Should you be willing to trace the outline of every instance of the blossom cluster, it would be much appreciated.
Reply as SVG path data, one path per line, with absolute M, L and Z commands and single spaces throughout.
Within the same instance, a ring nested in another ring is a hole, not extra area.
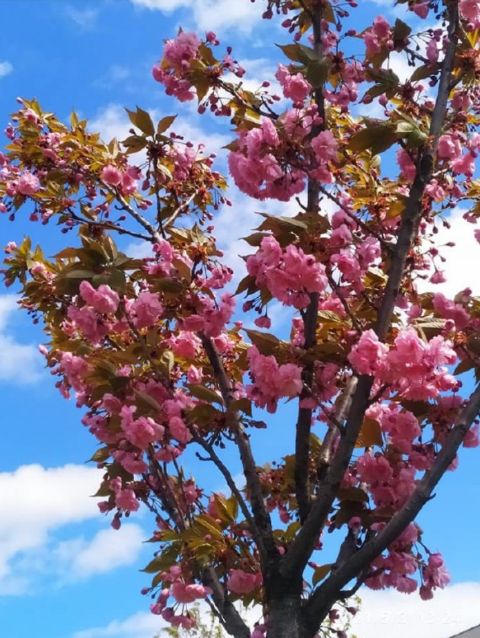
M 259 249 L 256 254 L 250 256 L 247 260 L 247 269 L 249 274 L 254 277 L 258 286 L 266 288 L 272 295 L 286 305 L 303 308 L 309 304 L 309 293 L 321 293 L 326 289 L 327 283 L 324 266 L 316 260 L 313 255 L 306 255 L 301 248 L 291 245 L 283 249 L 274 237 L 267 236 L 263 238 Z

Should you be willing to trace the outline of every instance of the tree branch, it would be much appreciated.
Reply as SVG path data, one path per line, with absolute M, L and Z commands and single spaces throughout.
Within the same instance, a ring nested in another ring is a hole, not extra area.
M 160 240 L 161 236 L 151 223 L 146 219 L 128 203 L 124 197 L 115 189 L 109 187 L 104 184 L 104 186 L 109 193 L 119 202 L 122 209 L 124 210 L 148 232 L 150 236 L 150 241 L 153 243 Z
M 416 176 L 411 188 L 393 256 L 387 284 L 377 319 L 376 331 L 380 339 L 384 340 L 388 332 L 396 300 L 405 269 L 406 259 L 417 233 L 422 211 L 422 199 L 424 191 L 432 176 L 436 149 L 446 115 L 449 88 L 454 62 L 457 43 L 458 11 L 458 3 L 453 2 L 448 4 L 449 20 L 447 49 L 443 62 L 437 98 L 431 121 L 429 144 L 421 151 L 417 166 Z M 290 577 L 294 577 L 303 572 L 316 540 L 324 525 L 336 496 L 337 491 L 351 458 L 369 402 L 369 397 L 373 384 L 373 377 L 362 375 L 359 379 L 352 401 L 345 430 L 341 438 L 336 455 L 326 473 L 325 478 L 319 489 L 319 495 L 312 507 L 305 523 L 297 535 L 281 565 L 282 572 Z
M 385 528 L 370 540 L 334 572 L 318 589 L 311 598 L 306 607 L 307 614 L 315 625 L 319 624 L 327 613 L 342 588 L 359 573 L 365 570 L 406 528 L 416 517 L 422 508 L 430 499 L 434 489 L 453 461 L 466 434 L 480 411 L 480 384 L 473 393 L 447 438 L 431 469 L 426 472 L 418 484 L 412 495 L 404 506 L 394 515 Z
M 229 634 L 237 638 L 250 638 L 250 631 L 233 604 L 226 595 L 225 591 L 219 580 L 214 568 L 208 567 L 204 570 L 202 578 L 203 582 L 211 588 L 212 592 L 212 598 L 217 609 L 215 613 L 219 615 L 220 621 Z
M 70 218 L 79 223 L 91 226 L 100 228 L 106 230 L 111 230 L 117 232 L 121 235 L 126 235 L 146 241 L 151 241 L 149 236 L 122 228 L 111 222 L 106 221 L 94 220 L 82 217 L 73 211 L 74 210 L 69 209 Z
M 213 463 L 214 463 L 225 479 L 226 482 L 232 493 L 235 497 L 244 516 L 246 521 L 251 527 L 255 535 L 259 535 L 259 532 L 244 500 L 229 470 L 217 455 L 213 447 L 199 436 L 195 436 L 194 439 L 196 443 L 205 449 Z
M 233 433 L 235 442 L 239 450 L 250 499 L 255 526 L 252 532 L 258 531 L 258 535 L 255 539 L 259 549 L 263 567 L 267 570 L 267 565 L 278 557 L 278 553 L 273 536 L 270 516 L 265 506 L 261 484 L 259 479 L 248 436 L 241 425 L 239 417 L 236 413 L 233 420 Z M 217 382 L 228 411 L 234 399 L 232 389 L 221 359 L 212 340 L 201 334 L 201 339 L 206 353 L 212 367 L 214 376 Z
M 295 453 L 295 470 L 294 475 L 296 496 L 300 520 L 302 524 L 307 517 L 310 510 L 311 498 L 309 480 L 310 438 L 312 416 L 312 409 L 299 407 L 296 428 Z M 316 334 L 318 319 L 319 297 L 318 293 L 311 293 L 310 302 L 303 317 L 304 329 L 304 347 L 307 351 L 316 344 Z M 323 56 L 322 29 L 323 7 L 318 6 L 311 14 L 314 36 L 314 49 L 319 59 Z M 320 186 L 318 181 L 310 177 L 308 181 L 308 197 L 307 210 L 311 213 L 319 214 Z M 322 119 L 321 123 L 313 128 L 311 134 L 312 138 L 326 128 L 325 111 L 325 104 L 322 87 L 315 89 L 315 101 L 319 115 Z M 309 395 L 313 381 L 314 371 L 314 363 L 310 362 L 303 368 L 303 379 L 305 390 L 300 398 L 300 402 Z

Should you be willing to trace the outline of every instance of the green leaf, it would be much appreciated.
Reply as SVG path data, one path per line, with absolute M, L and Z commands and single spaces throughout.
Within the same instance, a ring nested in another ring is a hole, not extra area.
M 466 360 L 461 361 L 456 367 L 453 374 L 455 375 L 459 375 L 464 373 L 470 370 L 475 367 L 475 363 L 469 359 L 464 359 Z
M 309 63 L 307 67 L 307 71 L 306 76 L 308 80 L 314 89 L 320 88 L 323 86 L 327 79 L 330 68 L 330 62 L 328 58 L 324 57 L 323 58 L 314 60 Z
M 175 120 L 177 116 L 173 115 L 174 116 L 167 116 L 163 118 L 158 122 L 157 127 L 157 134 L 160 135 L 162 134 L 169 129 Z
M 412 31 L 411 27 L 401 20 L 397 19 L 394 26 L 393 31 L 393 35 L 394 43 L 399 44 L 406 40 Z
M 301 50 L 298 44 L 290 44 L 286 45 L 277 45 L 289 59 L 295 62 L 300 62 L 302 58 Z
M 95 274 L 93 271 L 77 269 L 75 270 L 71 270 L 67 272 L 60 275 L 59 278 L 72 279 L 92 279 Z
M 234 412 L 239 411 L 244 413 L 248 415 L 248 416 L 252 416 L 252 406 L 251 401 L 246 398 L 243 398 L 232 401 L 229 408 L 230 412 Z
M 376 420 L 366 417 L 363 422 L 359 435 L 355 445 L 356 448 L 365 447 L 370 447 L 374 445 L 380 446 L 383 444 L 382 431 L 379 424 Z
M 241 294 L 242 292 L 249 291 L 250 293 L 250 289 L 255 286 L 255 279 L 252 275 L 248 275 L 242 279 L 238 285 L 238 286 L 235 292 L 235 295 Z
M 388 149 L 397 141 L 398 137 L 396 133 L 389 124 L 374 124 L 360 130 L 350 138 L 349 147 L 351 151 L 359 152 L 370 149 L 374 155 L 382 152 Z
M 234 522 L 236 518 L 238 510 L 238 506 L 235 498 L 231 498 L 227 499 L 218 493 L 213 495 L 215 504 L 219 517 L 223 522 L 228 524 Z
M 368 502 L 369 498 L 368 494 L 362 489 L 357 487 L 351 487 L 349 488 L 340 488 L 338 492 L 338 497 L 339 501 L 353 501 L 362 503 L 364 502 Z
M 120 143 L 127 149 L 127 153 L 134 153 L 139 151 L 146 147 L 148 142 L 144 137 L 133 135 L 128 137 Z
M 149 113 L 137 106 L 137 110 L 134 112 L 126 109 L 128 116 L 131 122 L 144 133 L 149 136 L 153 136 L 155 133 L 155 129 L 154 124 L 151 117 Z
M 265 233 L 261 232 L 255 232 L 243 238 L 243 242 L 244 241 L 250 245 L 255 247 L 260 246 L 261 242 L 266 235 Z
M 142 404 L 149 409 L 150 409 L 157 413 L 161 412 L 161 407 L 158 403 L 153 397 L 148 394 L 144 392 L 139 390 L 134 391 L 135 396 L 140 404 Z
M 308 228 L 307 224 L 299 220 L 294 218 L 281 216 L 277 216 L 261 212 L 260 215 L 265 218 L 265 222 L 261 223 L 260 229 L 267 230 L 275 230 L 275 228 L 284 228 L 290 230 L 301 230 L 306 231 Z
M 222 405 L 223 401 L 220 395 L 215 391 L 202 385 L 187 385 L 188 389 L 193 396 L 209 403 L 217 403 Z
M 206 44 L 202 43 L 199 48 L 200 56 L 203 62 L 209 66 L 215 66 L 218 62 L 213 53 L 212 49 L 208 46 Z
M 434 64 L 426 64 L 428 65 L 423 65 L 417 68 L 410 77 L 410 81 L 413 82 L 419 81 L 430 77 L 435 74 L 438 69 L 438 65 Z
M 99 463 L 106 461 L 110 456 L 110 448 L 107 446 L 98 449 L 92 456 L 90 460 L 94 462 Z
M 316 586 L 319 582 L 323 580 L 331 570 L 334 565 L 333 563 L 329 564 L 326 564 L 316 568 L 312 578 L 312 582 L 313 586 Z
M 245 331 L 252 342 L 258 349 L 262 355 L 270 355 L 275 353 L 278 349 L 281 343 L 281 342 L 278 338 L 271 334 L 247 329 Z

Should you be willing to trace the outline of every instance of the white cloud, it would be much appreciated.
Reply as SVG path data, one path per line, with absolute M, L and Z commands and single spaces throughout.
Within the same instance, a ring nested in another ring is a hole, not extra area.
M 0 64 L 0 78 L 9 75 L 13 70 L 13 66 L 10 62 L 6 61 L 1 61 Z
M 478 601 L 480 596 L 480 583 L 463 583 L 453 585 L 437 593 L 432 601 L 422 601 L 417 594 L 407 595 L 392 591 L 382 591 L 376 592 L 366 589 L 359 592 L 362 602 L 360 611 L 353 621 L 352 630 L 358 638 L 375 638 L 388 635 L 388 638 L 421 638 L 447 638 L 455 634 L 479 623 Z
M 250 31 L 259 18 L 263 10 L 260 2 L 252 3 L 245 0 L 158 0 L 131 0 L 135 6 L 139 6 L 148 9 L 169 12 L 182 8 L 188 8 L 191 23 L 195 25 L 196 29 L 206 30 L 221 31 L 231 28 L 244 32 Z
M 394 4 L 392 0 L 369 0 L 369 2 L 376 5 L 384 8 L 387 13 L 391 13 L 395 15 L 395 17 L 402 18 L 402 19 L 409 18 L 410 20 L 414 18 L 413 14 L 408 10 L 408 6 L 403 4 Z
M 388 638 L 419 638 L 447 638 L 478 623 L 478 599 L 480 595 L 480 583 L 461 583 L 449 587 L 437 593 L 432 601 L 424 602 L 417 594 L 407 595 L 391 591 L 380 591 L 362 590 L 360 594 L 362 601 L 360 611 L 354 618 L 351 630 L 357 638 L 375 638 L 388 635 Z M 161 619 L 150 614 L 141 612 L 123 620 L 114 620 L 106 626 L 77 631 L 72 638 L 151 638 L 154 633 L 159 631 L 165 626 Z M 258 609 L 252 608 L 246 612 L 244 609 L 242 613 L 252 627 L 258 618 Z
M 12 314 L 20 312 L 17 305 L 17 298 L 13 295 L 0 295 L 0 381 L 5 381 L 23 384 L 37 382 L 41 377 L 41 371 L 40 356 L 36 347 L 30 344 L 19 344 L 14 337 L 10 335 L 8 330 Z
M 72 638 L 151 638 L 157 632 L 159 632 L 168 625 L 159 617 L 147 612 L 140 612 L 124 620 L 114 620 L 104 627 L 98 627 L 79 631 L 74 634 Z
M 99 111 L 96 116 L 89 123 L 89 129 L 93 132 L 99 132 L 103 140 L 108 143 L 111 139 L 116 138 L 122 140 L 128 136 L 128 131 L 132 126 L 128 119 L 124 108 L 117 104 L 110 104 Z
M 79 522 L 99 516 L 95 500 L 89 497 L 96 491 L 100 482 L 101 471 L 84 466 L 70 465 L 54 468 L 45 468 L 40 465 L 24 465 L 14 471 L 0 473 L 0 581 L 3 594 L 10 581 L 11 562 L 25 553 L 38 550 L 48 542 L 49 534 L 63 525 Z
M 125 85 L 127 79 L 131 77 L 131 70 L 126 66 L 118 64 L 114 64 L 109 67 L 105 74 L 104 74 L 93 82 L 94 86 L 104 89 L 109 89 L 120 84 Z
M 142 543 L 145 538 L 144 531 L 136 524 L 124 524 L 118 531 L 111 528 L 100 530 L 90 541 L 83 538 L 78 538 L 62 542 L 55 549 L 54 556 L 59 562 L 59 568 L 67 574 L 68 580 L 81 580 L 86 579 L 94 575 L 106 573 L 116 568 L 132 565 L 138 558 L 142 548 Z
M 167 12 L 171 12 L 180 8 L 187 7 L 191 4 L 191 0 L 132 0 L 134 5 L 143 7 L 148 9 L 155 10 L 159 10 Z
M 445 271 L 447 282 L 440 284 L 432 284 L 428 282 L 419 282 L 418 288 L 422 292 L 441 292 L 452 299 L 457 293 L 466 288 L 471 288 L 474 294 L 480 295 L 480 282 L 476 274 L 480 264 L 480 246 L 474 236 L 475 225 L 469 223 L 462 218 L 465 210 L 457 209 L 447 218 L 450 228 L 444 228 L 440 221 L 437 225 L 440 231 L 435 236 L 435 245 L 439 250 L 441 255 L 446 259 L 446 263 L 437 262 L 439 269 Z M 456 246 L 452 247 L 445 246 L 449 242 L 454 242 Z
M 84 30 L 89 30 L 94 27 L 98 17 L 99 13 L 99 9 L 91 7 L 87 7 L 83 9 L 77 7 L 71 6 L 67 6 L 65 9 L 65 14 L 79 27 Z

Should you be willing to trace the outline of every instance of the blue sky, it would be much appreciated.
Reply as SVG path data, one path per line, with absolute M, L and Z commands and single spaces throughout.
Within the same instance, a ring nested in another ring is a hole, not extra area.
M 82 428 L 76 407 L 59 396 L 35 349 L 43 336 L 15 306 L 14 290 L 0 289 L 0 384 L 2 439 L 0 458 L 0 632 L 12 638 L 26 638 L 35 635 L 47 638 L 151 638 L 160 624 L 147 613 L 148 603 L 138 592 L 148 581 L 138 570 L 147 562 L 153 547 L 141 545 L 152 527 L 146 515 L 137 516 L 118 533 L 110 529 L 108 521 L 98 515 L 94 499 L 89 498 L 98 482 L 97 470 L 85 464 L 94 449 L 94 440 Z M 253 80 L 271 77 L 274 66 L 269 40 L 285 42 L 287 37 L 271 23 L 254 26 L 262 1 L 254 5 L 247 0 L 1 0 L 0 23 L 8 25 L 8 34 L 0 44 L 0 130 L 16 106 L 16 96 L 37 97 L 43 106 L 65 119 L 74 108 L 107 138 L 123 136 L 128 127 L 122 107 L 142 106 L 159 114 L 179 113 L 176 129 L 196 141 L 205 139 L 210 150 L 217 150 L 232 138 L 226 122 L 220 127 L 208 117 L 198 120 L 191 105 L 181 106 L 165 97 L 149 75 L 152 64 L 159 57 L 163 39 L 173 35 L 180 24 L 185 28 L 214 29 L 225 44 L 231 44 Z M 480 621 L 473 602 L 480 592 L 479 517 L 476 512 L 480 488 L 477 451 L 463 451 L 459 471 L 447 476 L 421 520 L 430 547 L 444 552 L 455 585 L 428 606 L 416 599 L 392 593 L 365 593 L 364 620 L 356 626 L 360 638 L 376 637 L 379 609 L 390 622 L 389 633 L 394 638 L 407 628 L 412 636 L 446 636 Z M 247 250 L 237 239 L 255 224 L 255 211 L 261 209 L 276 213 L 288 212 L 288 206 L 249 203 L 233 190 L 234 207 L 219 214 L 218 233 L 231 264 L 241 264 L 237 255 Z M 459 220 L 455 231 L 459 245 L 450 255 L 452 274 L 447 293 L 476 283 L 463 280 L 475 256 L 475 246 Z M 0 218 L 0 245 L 28 233 L 52 252 L 60 243 L 55 229 L 30 224 L 20 214 L 16 225 Z M 359 20 L 366 21 L 379 11 L 392 18 L 391 3 L 380 0 L 363 4 Z M 270 432 L 260 441 L 264 454 L 273 448 Z M 279 450 L 286 439 L 274 437 Z M 283 320 L 277 309 L 274 313 L 279 324 Z M 433 629 L 425 632 L 425 622 Z

